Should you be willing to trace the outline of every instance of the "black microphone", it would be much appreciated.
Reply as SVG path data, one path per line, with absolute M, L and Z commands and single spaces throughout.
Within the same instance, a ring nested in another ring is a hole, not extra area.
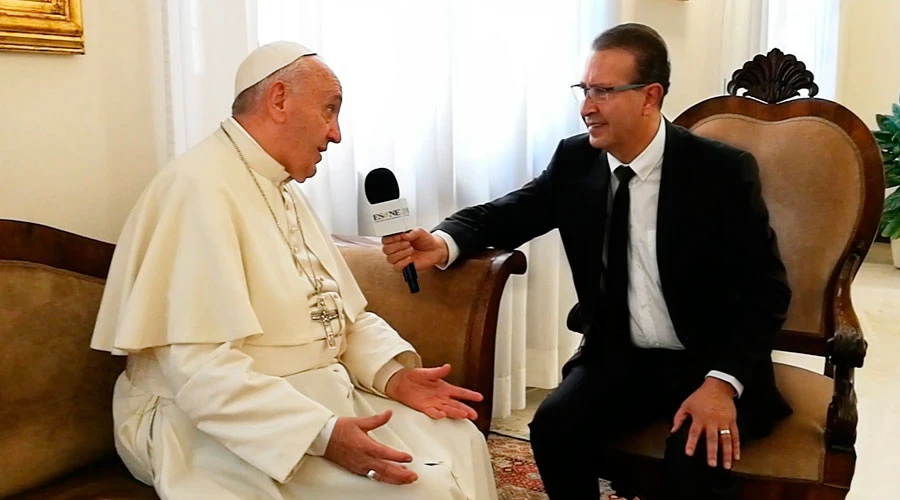
M 365 181 L 365 194 L 371 206 L 372 216 L 376 234 L 381 237 L 394 235 L 406 232 L 412 229 L 408 206 L 405 199 L 399 197 L 399 186 L 393 173 L 388 168 L 376 168 L 367 174 Z M 419 289 L 415 264 L 411 263 L 404 268 L 402 273 L 411 293 L 417 293 Z

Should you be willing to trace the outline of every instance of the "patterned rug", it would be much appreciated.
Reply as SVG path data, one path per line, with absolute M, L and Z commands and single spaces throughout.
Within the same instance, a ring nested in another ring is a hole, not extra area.
M 528 441 L 491 433 L 488 437 L 488 445 L 490 452 L 500 500 L 548 500 L 534 461 L 530 445 Z M 601 500 L 608 500 L 610 494 L 614 492 L 605 481 L 600 480 Z

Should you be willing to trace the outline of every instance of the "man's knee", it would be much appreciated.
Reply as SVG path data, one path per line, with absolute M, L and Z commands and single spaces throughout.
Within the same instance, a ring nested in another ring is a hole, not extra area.
M 708 453 L 705 436 L 701 434 L 694 446 L 694 452 L 692 456 L 688 456 L 685 450 L 689 438 L 690 420 L 688 420 L 679 430 L 669 436 L 666 444 L 665 459 L 668 464 L 668 473 L 679 480 L 683 480 L 685 476 L 692 477 L 701 484 L 703 490 L 721 493 L 726 496 L 716 496 L 712 498 L 732 498 L 731 493 L 735 485 L 728 470 L 724 469 L 721 458 L 721 450 L 718 450 L 716 467 L 708 465 Z
M 532 420 L 529 424 L 530 436 L 530 440 L 533 446 L 541 446 L 551 441 L 554 429 L 559 429 L 559 415 L 557 410 L 551 406 L 546 398 L 539 406 L 534 415 Z
M 711 467 L 707 462 L 707 450 L 705 437 L 701 436 L 695 446 L 693 456 L 688 456 L 685 451 L 689 435 L 689 425 L 671 434 L 666 442 L 665 459 L 666 464 L 664 482 L 673 499 L 696 499 L 732 500 L 740 498 L 740 485 L 734 478 L 730 471 L 723 468 L 721 459 L 717 460 L 717 466 Z
M 593 442 L 605 431 L 604 419 L 596 413 L 587 410 L 588 401 L 582 401 L 570 398 L 555 398 L 551 396 L 542 402 L 529 425 L 530 431 L 530 438 L 533 447 L 554 448 L 559 447 L 578 448 L 580 443 Z
M 536 438 L 539 442 L 545 439 L 551 439 L 564 433 L 573 426 L 573 413 L 564 400 L 551 393 L 547 398 L 542 401 L 535 413 L 532 420 L 529 424 L 532 443 Z
M 699 461 L 705 464 L 707 451 L 704 435 L 701 435 L 695 444 L 693 457 L 686 454 L 686 448 L 689 437 L 691 422 L 690 418 L 675 432 L 670 434 L 666 442 L 665 456 L 667 460 L 676 462 Z
M 685 448 L 689 434 L 690 424 L 690 420 L 688 420 L 675 432 L 670 434 L 666 441 L 667 448 L 678 448 L 683 450 Z

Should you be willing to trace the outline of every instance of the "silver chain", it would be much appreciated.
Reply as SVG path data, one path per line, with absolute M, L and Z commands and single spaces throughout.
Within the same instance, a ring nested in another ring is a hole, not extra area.
M 293 246 L 288 238 L 258 180 L 256 175 L 249 165 L 242 152 L 234 140 L 224 127 L 220 127 L 233 146 L 243 164 L 250 175 L 265 203 L 271 216 L 274 221 L 279 232 L 294 260 L 306 278 L 314 288 L 316 294 L 320 295 L 323 284 L 319 277 L 316 275 L 309 249 L 306 243 L 305 236 L 296 207 L 296 202 L 292 203 L 294 212 L 306 254 L 310 262 L 310 270 L 312 274 L 312 279 L 293 250 Z

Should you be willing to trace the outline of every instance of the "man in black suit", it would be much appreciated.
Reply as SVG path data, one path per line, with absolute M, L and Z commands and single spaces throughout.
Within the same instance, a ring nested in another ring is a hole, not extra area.
M 494 201 L 461 210 L 441 223 L 432 234 L 420 229 L 382 240 L 388 260 L 398 270 L 413 261 L 418 268 L 446 265 L 487 247 L 511 249 L 558 227 L 571 268 L 579 302 L 569 314 L 568 327 L 584 334 L 582 347 L 564 367 L 562 384 L 542 403 L 529 427 L 535 458 L 550 499 L 598 499 L 597 474 L 603 474 L 603 448 L 625 431 L 661 417 L 673 419 L 665 457 L 667 498 L 734 499 L 738 493 L 729 471 L 740 456 L 740 442 L 769 434 L 775 421 L 791 412 L 775 387 L 771 359 L 774 337 L 784 321 L 791 294 L 761 191 L 757 165 L 751 154 L 695 135 L 664 120 L 660 109 L 669 85 L 670 67 L 665 42 L 653 29 L 639 24 L 624 24 L 608 30 L 595 39 L 581 84 L 572 87 L 583 100 L 581 114 L 589 132 L 562 140 L 545 172 L 524 187 Z

